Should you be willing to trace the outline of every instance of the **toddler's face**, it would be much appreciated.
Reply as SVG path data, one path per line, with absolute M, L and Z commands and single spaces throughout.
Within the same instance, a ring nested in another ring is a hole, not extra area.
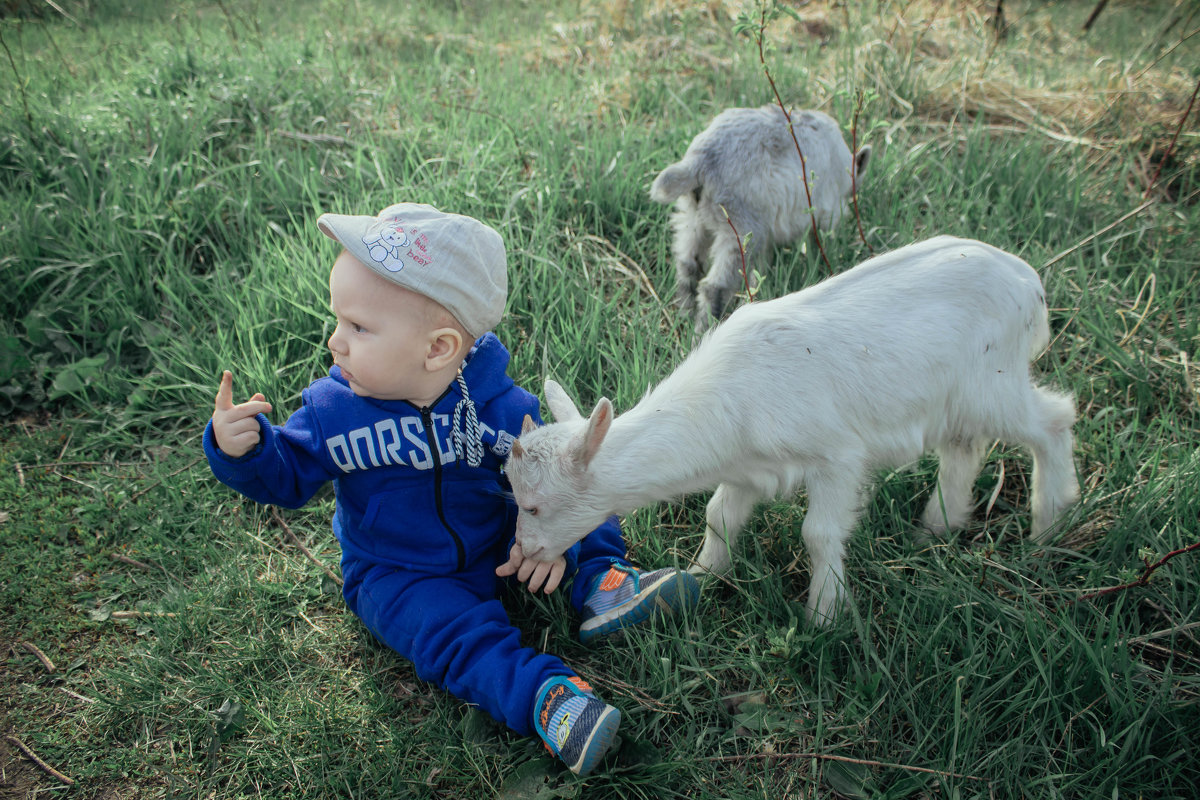
M 335 262 L 330 275 L 331 307 L 337 321 L 337 327 L 327 342 L 334 360 L 355 394 L 381 399 L 410 400 L 422 406 L 429 398 L 419 396 L 428 380 L 425 368 L 430 326 L 430 300 L 384 279 L 369 269 L 348 252 L 343 252 Z

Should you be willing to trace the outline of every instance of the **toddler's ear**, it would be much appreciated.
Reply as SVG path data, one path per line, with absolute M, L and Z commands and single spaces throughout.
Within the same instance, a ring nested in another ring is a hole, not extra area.
M 463 344 L 463 335 L 457 330 L 451 327 L 444 327 L 431 332 L 426 358 L 426 369 L 430 372 L 436 372 L 456 362 Z

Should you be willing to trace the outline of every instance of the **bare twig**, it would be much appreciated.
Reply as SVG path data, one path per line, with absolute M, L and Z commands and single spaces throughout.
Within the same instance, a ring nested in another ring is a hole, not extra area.
M 607 239 L 591 234 L 580 235 L 580 240 L 592 242 L 601 246 L 610 252 L 620 261 L 629 266 L 629 270 L 616 268 L 622 272 L 638 279 L 640 285 L 658 305 L 663 312 L 665 319 L 669 327 L 673 323 L 673 319 L 662 300 L 657 293 L 643 268 L 631 257 Z
M 308 134 L 277 129 L 273 132 L 282 138 L 293 139 L 309 143 L 318 144 L 329 144 L 339 146 L 346 146 L 350 144 L 349 140 L 341 136 L 329 134 Z
M 1166 151 L 1160 161 L 1152 179 L 1146 189 L 1143 198 L 1147 198 L 1156 184 L 1164 166 L 1173 153 L 1178 137 L 1187 119 L 1190 115 L 1200 89 L 1200 79 L 1198 81 L 1187 106 L 1176 128 Z
M 1153 573 L 1177 556 L 1200 549 L 1200 541 L 1187 546 L 1171 551 L 1155 562 L 1151 563 L 1148 558 L 1144 560 L 1145 568 L 1141 575 L 1136 579 L 1127 583 L 1109 587 L 1083 595 L 1073 601 L 1079 602 L 1098 598 L 1148 584 Z
M 307 558 L 317 565 L 340 587 L 344 584 L 342 577 L 336 574 L 327 566 L 313 555 L 305 545 L 298 538 L 284 520 L 275 506 L 271 506 L 271 512 L 273 517 L 283 529 L 292 543 L 296 545 Z
M 1200 33 L 1200 28 L 1196 28 L 1184 35 L 1181 39 L 1152 62 L 1141 70 L 1133 79 L 1134 84 L 1138 81 L 1148 72 L 1185 42 Z
M 111 558 L 117 561 L 149 571 L 151 571 L 156 568 L 146 563 L 118 553 L 112 553 Z M 156 567 L 161 570 L 161 567 Z
M 7 734 L 4 738 L 15 746 L 41 769 L 61 782 L 66 785 L 74 785 L 75 781 L 52 767 L 42 759 L 27 745 L 17 737 Z
M 752 760 L 769 760 L 773 759 L 794 760 L 814 760 L 835 761 L 872 767 L 898 769 L 913 772 L 985 782 L 984 778 L 966 774 L 887 762 L 883 762 L 821 753 L 754 753 L 754 754 L 708 757 L 704 760 L 712 762 L 731 762 L 735 763 Z
M 35 645 L 30 642 L 21 642 L 20 645 L 30 652 L 40 661 L 47 672 L 51 674 L 56 673 L 56 668 L 53 662 Z
M 1104 9 L 1107 4 L 1108 0 L 1099 0 L 1099 1 L 1090 14 L 1083 26 L 1082 29 L 1085 32 L 1089 31 L 1100 14 Z
M 737 229 L 724 206 L 720 206 L 727 223 L 733 232 L 738 245 L 739 254 L 741 259 L 741 269 L 748 302 L 752 302 L 754 298 L 750 288 L 745 251 L 741 237 Z
M 851 167 L 852 189 L 851 198 L 854 210 L 858 231 L 861 239 L 868 249 L 869 253 L 873 255 L 874 251 L 865 236 L 858 204 L 857 183 L 857 172 L 858 168 L 857 157 L 858 152 L 857 143 L 857 131 L 858 121 L 864 104 L 865 94 L 860 88 L 856 93 L 856 104 L 851 126 L 852 141 L 851 152 Z
M 159 480 L 155 481 L 137 492 L 122 502 L 121 508 L 136 500 L 159 485 L 164 481 L 190 469 L 203 459 L 203 457 L 197 457 L 184 466 Z
M 603 679 L 604 684 L 629 697 L 644 708 L 661 713 L 679 716 L 680 712 L 672 709 L 667 705 L 652 697 L 643 690 L 612 676 L 608 676 Z
M 833 269 L 825 250 L 818 229 L 807 172 L 806 160 L 795 133 L 791 116 L 784 103 L 765 59 L 764 44 L 766 21 L 766 7 L 765 2 L 761 9 L 760 23 L 754 37 L 757 45 L 760 62 L 778 105 L 787 121 L 788 130 L 801 162 L 801 175 L 808 204 L 813 236 L 823 260 L 832 274 Z
M 25 88 L 25 81 L 22 77 L 18 69 L 12 54 L 3 36 L 3 25 L 0 25 L 0 45 L 4 50 L 7 56 L 14 74 L 20 93 L 25 116 L 27 124 L 32 136 L 33 126 L 32 117 L 28 106 Z
M 1146 201 L 1114 222 L 1102 229 L 1086 237 L 1075 245 L 1059 253 L 1046 262 L 1043 266 L 1048 267 L 1055 263 L 1111 230 L 1153 205 L 1153 201 Z
M 50 6 L 64 17 L 74 23 L 77 27 L 81 27 L 78 21 L 63 9 L 58 3 L 53 0 L 45 0 L 46 4 Z
M 66 694 L 82 702 L 93 704 L 97 701 L 93 698 L 86 697 L 66 687 L 59 686 L 59 689 Z
M 111 619 L 142 619 L 165 618 L 174 618 L 178 615 L 173 612 L 150 611 L 129 610 L 125 611 L 114 611 L 109 615 Z
M 1159 638 L 1163 638 L 1177 634 L 1183 634 L 1200 626 L 1200 621 L 1193 621 L 1193 622 L 1139 636 L 1133 637 L 1127 641 L 1131 644 L 1143 644 L 1153 639 Z M 1196 640 L 1189 635 L 1192 640 Z

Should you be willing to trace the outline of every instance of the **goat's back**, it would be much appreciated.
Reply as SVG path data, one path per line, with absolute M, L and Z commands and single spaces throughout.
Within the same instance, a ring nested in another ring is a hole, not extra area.
M 875 447 L 914 456 L 968 418 L 981 415 L 1029 387 L 1029 362 L 1047 345 L 1049 333 L 1043 287 L 1034 269 L 1017 257 L 977 241 L 941 236 L 881 255 L 811 287 L 777 299 L 744 305 L 706 336 L 675 373 L 653 391 L 688 404 L 690 397 L 721 397 L 716 412 L 746 417 L 748 436 L 761 440 L 757 448 L 778 449 L 781 438 L 798 444 L 818 437 L 822 450 L 867 431 L 874 435 L 899 437 L 894 446 Z M 806 430 L 788 429 L 798 419 Z
M 652 185 L 651 196 L 661 202 L 669 202 L 685 192 L 700 188 L 701 205 L 712 210 L 723 207 L 752 215 L 770 226 L 760 233 L 782 241 L 799 234 L 807 224 L 809 203 L 801 178 L 800 159 L 786 119 L 778 106 L 768 105 L 756 108 L 731 108 L 720 113 L 705 130 L 694 138 L 681 161 L 664 170 Z M 805 156 L 813 207 L 824 226 L 837 220 L 843 198 L 850 194 L 852 157 L 836 122 L 821 111 L 791 110 L 792 129 Z M 722 213 L 713 218 L 719 223 L 724 218 Z

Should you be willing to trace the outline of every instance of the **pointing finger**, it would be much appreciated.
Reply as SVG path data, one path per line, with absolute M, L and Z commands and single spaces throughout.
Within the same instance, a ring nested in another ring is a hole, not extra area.
M 232 373 L 228 370 L 223 372 L 215 403 L 216 410 L 221 411 L 229 410 L 233 408 L 232 395 Z

